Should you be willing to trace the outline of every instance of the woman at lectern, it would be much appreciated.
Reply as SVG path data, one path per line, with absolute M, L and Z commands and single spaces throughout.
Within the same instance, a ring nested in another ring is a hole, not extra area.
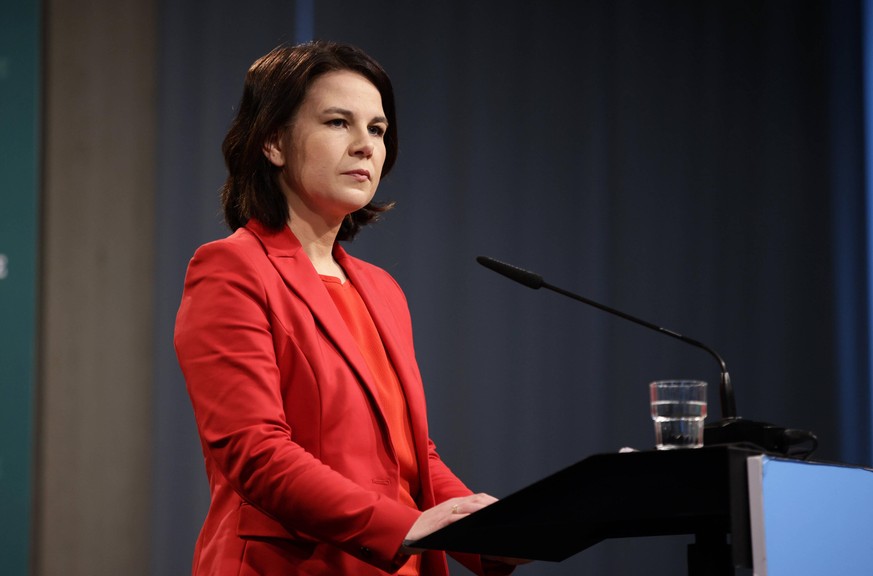
M 194 575 L 384 574 L 447 575 L 445 555 L 439 552 L 414 553 L 403 546 L 495 501 L 492 496 L 472 493 L 440 459 L 428 435 L 423 388 L 413 349 L 411 321 L 403 292 L 385 271 L 351 256 L 340 246 L 392 206 L 374 201 L 375 189 L 396 161 L 398 138 L 391 81 L 377 62 L 355 47 L 329 42 L 315 42 L 278 48 L 254 62 L 247 74 L 240 106 L 222 146 L 228 173 L 220 198 L 231 236 L 200 247 L 190 261 L 175 329 L 175 345 L 198 425 L 211 492 L 211 504 L 195 548 Z M 510 573 L 514 561 L 458 554 L 459 561 L 480 575 Z

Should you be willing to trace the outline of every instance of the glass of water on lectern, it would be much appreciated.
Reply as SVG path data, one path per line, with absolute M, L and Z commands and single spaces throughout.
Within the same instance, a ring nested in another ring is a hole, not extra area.
M 706 391 L 707 383 L 702 381 L 688 380 L 663 380 L 650 383 L 650 393 L 651 415 L 654 422 L 656 438 L 656 449 L 661 450 L 699 448 L 703 446 L 704 421 L 707 414 Z

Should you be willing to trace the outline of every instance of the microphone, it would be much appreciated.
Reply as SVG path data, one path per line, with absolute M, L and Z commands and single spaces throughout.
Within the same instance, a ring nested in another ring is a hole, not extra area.
M 811 432 L 780 428 L 769 424 L 737 418 L 734 392 L 726 364 L 720 355 L 708 346 L 698 341 L 624 312 L 547 283 L 540 275 L 486 256 L 476 257 L 478 263 L 532 289 L 544 288 L 594 307 L 611 314 L 679 340 L 708 352 L 718 362 L 720 369 L 720 400 L 722 419 L 714 424 L 706 425 L 704 431 L 704 445 L 731 444 L 751 444 L 765 450 L 789 456 L 805 458 L 817 448 L 817 438 Z

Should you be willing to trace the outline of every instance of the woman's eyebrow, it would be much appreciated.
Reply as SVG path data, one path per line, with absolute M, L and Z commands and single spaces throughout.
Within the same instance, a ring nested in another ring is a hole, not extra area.
M 349 110 L 343 108 L 337 107 L 329 107 L 322 112 L 325 114 L 338 114 L 347 117 L 351 117 L 355 114 Z

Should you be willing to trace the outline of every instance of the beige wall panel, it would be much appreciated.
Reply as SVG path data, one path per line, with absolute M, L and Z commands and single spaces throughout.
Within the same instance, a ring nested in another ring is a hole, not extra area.
M 152 357 L 152 292 L 155 111 L 155 19 L 152 1 L 120 0 L 48 0 L 45 5 L 46 36 L 45 170 L 41 378 L 36 543 L 36 573 L 42 576 L 132 576 L 148 574 Z

